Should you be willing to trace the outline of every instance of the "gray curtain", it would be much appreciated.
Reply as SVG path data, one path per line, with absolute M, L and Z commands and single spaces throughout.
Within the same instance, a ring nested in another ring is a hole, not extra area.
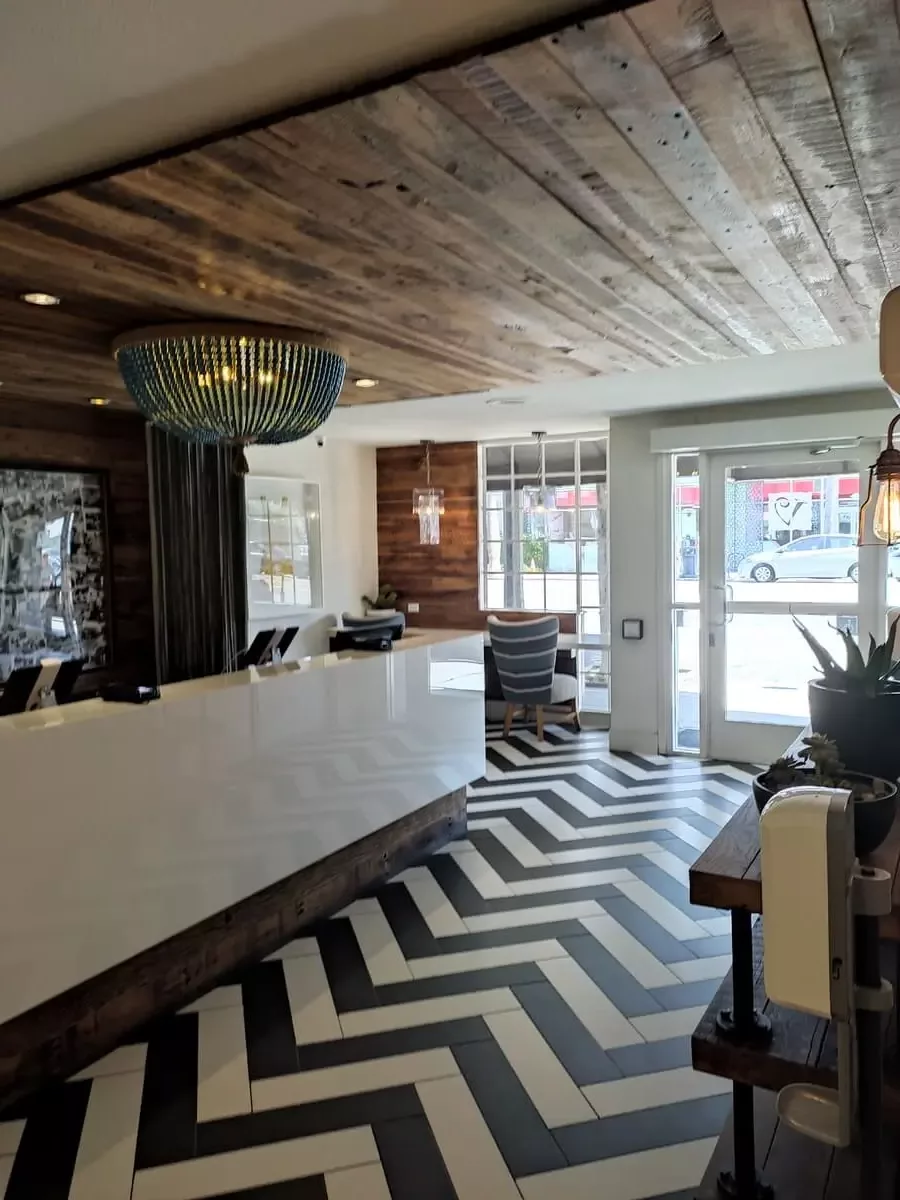
M 237 653 L 247 644 L 246 539 L 244 480 L 233 472 L 233 450 L 189 443 L 148 425 L 148 460 L 150 473 L 153 532 L 156 641 L 159 682 L 166 683 L 212 675 L 233 669 Z

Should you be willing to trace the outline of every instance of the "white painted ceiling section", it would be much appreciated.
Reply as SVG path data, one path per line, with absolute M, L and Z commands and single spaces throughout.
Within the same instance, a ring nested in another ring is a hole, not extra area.
M 515 31 L 578 8 L 578 0 L 6 0 L 0 4 L 0 196 L 9 196 L 161 149 L 406 67 L 418 65 L 440 54 L 471 48 L 495 35 Z
M 692 366 L 660 368 L 593 379 L 481 393 L 339 408 L 326 423 L 322 434 L 377 445 L 407 444 L 424 438 L 437 441 L 478 440 L 518 436 L 538 430 L 556 434 L 605 429 L 610 416 L 710 405 L 875 389 L 883 394 L 886 408 L 892 401 L 879 373 L 877 341 L 869 343 L 777 353 Z M 500 403 L 496 401 L 525 401 L 521 403 Z

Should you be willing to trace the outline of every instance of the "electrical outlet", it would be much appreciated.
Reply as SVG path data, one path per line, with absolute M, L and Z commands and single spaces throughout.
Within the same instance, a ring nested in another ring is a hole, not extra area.
M 420 610 L 420 606 L 418 602 L 409 602 L 407 606 L 407 610 L 409 614 L 418 614 Z

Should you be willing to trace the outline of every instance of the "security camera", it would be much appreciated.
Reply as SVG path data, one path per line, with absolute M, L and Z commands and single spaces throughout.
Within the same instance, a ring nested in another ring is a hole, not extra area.
M 320 448 L 325 446 L 325 436 L 318 436 L 316 439 L 316 445 Z

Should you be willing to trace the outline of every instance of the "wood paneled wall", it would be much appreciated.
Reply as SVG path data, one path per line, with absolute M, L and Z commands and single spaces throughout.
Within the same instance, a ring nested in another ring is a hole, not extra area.
M 144 420 L 136 415 L 105 410 L 0 399 L 0 463 L 106 471 L 107 476 L 109 551 L 111 570 L 112 661 L 110 671 L 92 673 L 95 681 L 108 677 L 154 682 L 155 670 L 149 495 Z
M 420 611 L 407 617 L 409 625 L 436 628 L 484 629 L 488 615 L 479 606 L 478 461 L 477 442 L 438 444 L 431 448 L 432 485 L 444 489 L 445 514 L 441 519 L 441 542 L 438 546 L 420 545 L 418 521 L 412 514 L 412 488 L 425 485 L 421 445 L 381 448 L 376 451 L 378 564 L 379 582 L 391 584 L 401 595 L 400 607 L 406 612 L 409 601 L 419 602 Z M 563 632 L 575 632 L 575 615 L 560 613 L 560 625 Z

